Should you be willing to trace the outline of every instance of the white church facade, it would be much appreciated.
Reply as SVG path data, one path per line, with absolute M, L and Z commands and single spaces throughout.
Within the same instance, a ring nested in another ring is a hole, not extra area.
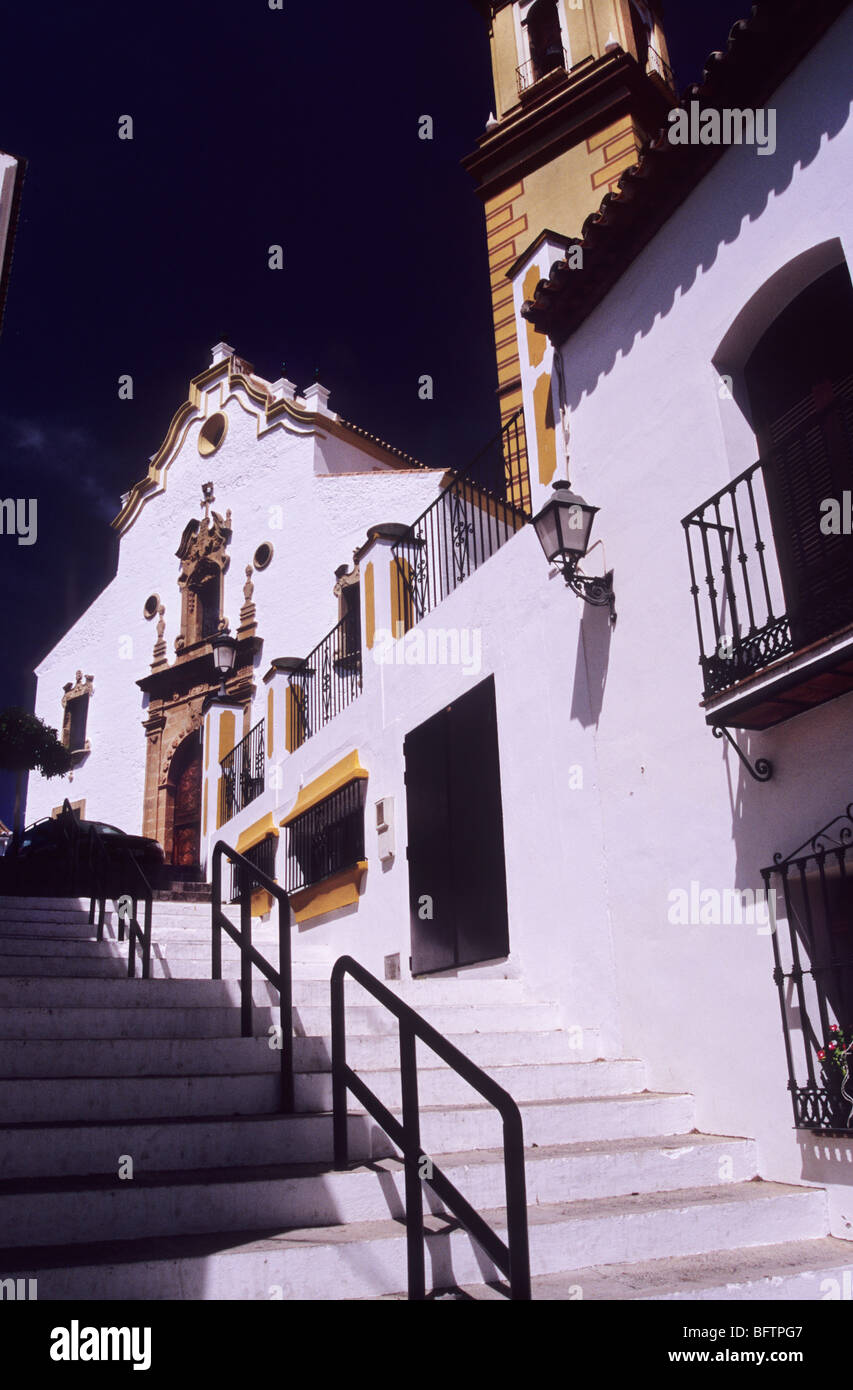
M 217 840 L 245 853 L 289 891 L 295 941 L 355 958 L 380 979 L 420 980 L 515 979 L 532 999 L 555 1001 L 566 1034 L 593 1040 L 591 1058 L 643 1058 L 652 1092 L 695 1095 L 698 1130 L 756 1141 L 760 1177 L 828 1192 L 826 1235 L 850 1237 L 852 1131 L 820 1067 L 833 1030 L 853 1023 L 853 533 L 853 360 L 850 347 L 853 140 L 848 87 L 853 15 L 843 3 L 815 2 L 807 29 L 797 6 L 759 6 L 685 100 L 774 110 L 775 149 L 678 145 L 666 135 L 676 105 L 657 6 L 596 3 L 597 50 L 581 32 L 582 11 L 559 4 L 478 4 L 491 28 L 498 113 L 470 162 L 487 208 L 507 489 L 427 467 L 337 416 L 327 389 L 264 381 L 226 343 L 214 347 L 144 476 L 121 501 L 117 576 L 38 667 L 37 715 L 63 730 L 76 758 L 70 782 L 29 781 L 27 821 L 52 814 L 66 795 L 85 817 L 157 838 L 176 877 L 209 878 Z M 584 593 L 570 559 L 549 565 L 540 542 L 543 512 L 568 492 L 599 509 L 581 570 L 602 584 Z M 593 73 L 611 125 L 569 137 Z M 227 636 L 235 665 L 221 677 L 214 652 Z M 252 908 L 262 922 L 273 904 L 260 890 Z

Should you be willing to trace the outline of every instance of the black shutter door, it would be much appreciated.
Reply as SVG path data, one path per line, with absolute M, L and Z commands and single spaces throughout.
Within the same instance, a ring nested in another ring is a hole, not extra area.
M 494 678 L 490 677 L 453 704 L 449 711 L 449 750 L 450 800 L 453 829 L 452 850 L 458 965 L 472 964 L 509 954 L 504 844 Z
M 765 476 L 786 601 L 795 643 L 803 646 L 853 619 L 853 550 L 849 536 L 825 534 L 821 528 L 823 500 L 840 498 L 853 487 L 853 377 L 807 396 L 770 425 L 771 453 Z
M 456 963 L 456 939 L 451 864 L 451 829 L 447 766 L 447 712 L 443 710 L 407 735 L 404 744 L 406 775 L 409 888 L 413 974 L 422 974 L 450 968 Z
M 506 956 L 509 948 L 503 828 L 494 680 L 492 676 L 413 731 L 405 739 L 410 910 L 413 974 L 425 974 Z

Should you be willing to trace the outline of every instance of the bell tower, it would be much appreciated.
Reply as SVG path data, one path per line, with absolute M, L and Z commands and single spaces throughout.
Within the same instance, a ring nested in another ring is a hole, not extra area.
M 485 208 L 502 421 L 510 418 L 521 406 L 521 386 L 512 290 L 506 271 L 544 229 L 579 237 L 585 220 L 614 188 L 623 169 L 636 162 L 642 142 L 665 125 L 667 112 L 677 101 L 662 22 L 662 0 L 472 0 L 489 29 L 496 109 L 474 151 L 463 163 L 476 180 Z

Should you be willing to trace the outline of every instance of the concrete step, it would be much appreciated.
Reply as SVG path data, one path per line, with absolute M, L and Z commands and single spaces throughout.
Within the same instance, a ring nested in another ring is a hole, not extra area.
M 319 1162 L 330 1165 L 333 1155 L 331 1115 L 292 1115 L 266 1114 L 239 1117 L 217 1115 L 194 1118 L 105 1121 L 0 1126 L 0 1181 L 118 1173 L 120 1155 L 131 1154 L 136 1171 L 149 1173 L 176 1170 Z M 394 1147 L 374 1123 L 363 1116 L 350 1116 L 348 1122 L 352 1162 L 361 1162 L 394 1155 Z
M 0 1041 L 25 1039 L 51 1040 L 72 1039 L 161 1039 L 238 1038 L 241 1032 L 240 1009 L 227 1002 L 217 1005 L 176 1008 L 147 1006 L 127 1007 L 19 1007 L 3 1006 L 0 1010 Z M 279 1021 L 280 1010 L 257 1006 L 253 1011 L 253 1028 L 256 1036 L 268 1036 L 270 1027 Z
M 173 1011 L 136 1009 L 101 1012 L 94 1009 L 49 1011 L 11 1010 L 10 1037 L 0 1039 L 0 1075 L 46 1077 L 126 1074 L 131 1066 L 135 1075 L 240 1071 L 250 1069 L 242 1059 L 259 1051 L 278 1056 L 270 1047 L 269 1014 L 266 1028 L 260 1010 L 256 1011 L 256 1036 L 241 1038 L 239 1009 L 195 1009 L 175 1016 Z M 454 1034 L 448 1039 L 479 1065 L 488 1069 L 513 1064 L 519 1056 L 518 1039 L 512 1034 Z M 348 1038 L 346 1055 L 355 1069 L 393 1069 L 400 1056 L 397 1038 L 388 1034 Z M 567 1046 L 566 1033 L 533 1033 L 524 1041 L 524 1061 L 532 1065 L 585 1060 Z M 294 1038 L 294 1058 L 299 1071 L 329 1071 L 331 1066 L 331 1039 L 327 1036 Z M 427 1049 L 422 1049 L 418 1071 L 445 1065 Z M 112 1020 L 126 1031 L 115 1035 L 95 1032 L 97 1024 L 103 1029 Z M 207 1028 L 208 1020 L 213 1031 L 189 1030 L 201 1020 Z M 55 1026 L 65 1024 L 60 1047 Z M 129 1025 L 135 1022 L 147 1031 L 133 1032 Z
M 0 918 L 10 915 L 50 913 L 72 915 L 89 912 L 90 899 L 86 897 L 38 897 L 15 895 L 2 895 L 0 899 Z
M 849 1298 L 853 1277 L 853 1242 L 828 1237 L 735 1249 L 717 1250 L 687 1257 L 618 1264 L 537 1277 L 533 1281 L 533 1300 L 552 1301 L 580 1300 L 589 1301 L 833 1301 Z M 458 1297 L 476 1300 L 506 1299 L 509 1290 L 502 1285 L 471 1285 L 457 1291 Z M 696 1339 L 695 1347 L 707 1349 L 707 1342 Z
M 268 1300 L 276 1295 L 288 1300 L 357 1299 L 391 1293 L 406 1287 L 406 1241 L 401 1222 L 387 1220 L 259 1232 L 232 1232 L 228 1240 L 221 1234 L 158 1238 L 135 1242 L 113 1242 L 93 1247 L 46 1247 L 0 1251 L 0 1262 L 10 1278 L 38 1278 L 40 1299 L 145 1299 Z M 531 1268 L 535 1277 L 563 1271 L 572 1251 L 594 1252 L 593 1267 L 660 1257 L 699 1256 L 717 1250 L 768 1244 L 768 1233 L 782 1227 L 794 1241 L 808 1241 L 825 1235 L 825 1197 L 821 1191 L 755 1182 L 723 1187 L 585 1203 L 538 1206 L 530 1209 Z M 427 1217 L 427 1266 L 433 1285 L 440 1288 L 481 1283 L 491 1264 L 466 1234 L 440 1216 Z M 484 1211 L 485 1218 L 502 1233 L 502 1212 Z
M 18 954 L 11 955 L 0 952 L 0 977 L 19 977 L 23 975 L 36 978 L 60 978 L 72 980 L 84 978 L 101 979 L 117 979 L 128 976 L 128 959 L 102 953 L 90 955 L 59 958 L 44 954 L 26 956 Z
M 93 1007 L 105 1008 L 170 1007 L 180 1010 L 197 1006 L 240 1002 L 240 990 L 237 978 L 219 980 L 153 979 L 1 976 L 0 981 L 0 1037 L 8 1026 L 2 1016 L 7 1008 L 34 1008 Z M 557 1005 L 511 1002 L 488 1004 L 427 1005 L 419 1011 L 442 1033 L 545 1031 L 560 1028 L 560 1017 Z M 347 1030 L 357 1034 L 396 1032 L 396 1018 L 380 1005 L 354 1006 L 347 1008 Z M 294 1030 L 301 1035 L 317 1035 L 330 1032 L 330 1005 L 303 1005 L 295 998 Z M 253 984 L 253 1000 L 256 1005 L 278 1007 L 277 990 L 263 980 Z
M 114 1171 L 99 1177 L 0 1184 L 0 1227 L 16 1245 L 49 1244 L 61 1229 L 68 1243 L 220 1231 L 281 1225 L 319 1226 L 404 1217 L 402 1166 L 395 1158 L 340 1173 L 318 1164 L 149 1173 L 135 1164 L 133 1180 L 120 1180 Z M 621 1145 L 615 1160 L 601 1170 L 600 1155 L 576 1147 L 527 1151 L 528 1202 L 537 1205 L 563 1200 L 673 1189 L 686 1179 L 700 1185 L 717 1182 L 722 1147 L 731 1160 L 736 1183 L 753 1177 L 755 1166 L 755 1147 L 750 1143 L 706 1136 L 672 1163 L 672 1139 Z M 503 1154 L 489 1151 L 440 1156 L 442 1170 L 478 1209 L 496 1206 L 504 1197 Z M 442 1207 L 430 1194 L 428 1201 L 434 1211 Z
M 0 1184 L 0 1229 L 15 1246 L 50 1245 L 60 1229 L 69 1244 L 210 1232 L 299 1226 L 308 1227 L 405 1218 L 402 1163 L 394 1158 L 340 1172 L 315 1164 L 148 1173 L 135 1164 L 132 1179 L 121 1180 L 114 1171 L 100 1176 Z M 714 1178 L 715 1143 L 693 1146 L 690 1160 L 676 1169 L 665 1156 L 666 1139 L 653 1145 L 623 1149 L 621 1168 L 611 1167 L 609 1175 L 613 1190 L 609 1191 L 593 1168 L 569 1148 L 555 1152 L 531 1150 L 528 1165 L 528 1201 L 537 1205 L 565 1198 L 566 1194 L 615 1196 L 634 1191 L 650 1191 L 655 1171 L 670 1184 L 676 1170 L 681 1177 Z M 441 1170 L 478 1209 L 494 1207 L 505 1199 L 505 1179 L 502 1153 L 489 1152 L 441 1156 Z M 743 1142 L 736 1153 L 740 1181 L 752 1176 L 755 1157 L 753 1147 Z M 631 1188 L 639 1173 L 631 1169 L 633 1158 L 646 1185 Z M 443 1209 L 430 1193 L 428 1203 L 435 1212 Z
M 260 1044 L 247 1059 L 251 1070 L 216 1074 L 75 1076 L 0 1078 L 0 1110 L 4 1125 L 84 1120 L 251 1114 L 277 1111 L 280 1099 L 280 1072 L 269 1065 L 270 1049 Z M 471 1105 L 451 1099 L 458 1090 L 455 1074 L 435 1069 L 423 1072 L 420 1085 L 424 1147 L 436 1152 L 459 1147 L 485 1148 L 500 1140 L 501 1122 L 497 1112 L 481 1104 Z M 561 1143 L 591 1135 L 566 1133 L 571 1105 L 607 1106 L 610 1096 L 574 1102 L 564 1097 L 569 1086 L 594 1085 L 584 1064 L 578 1064 L 578 1081 L 560 1082 L 566 1067 L 494 1069 L 495 1080 L 514 1084 L 516 1097 L 528 1108 L 525 1117 L 534 1128 L 531 1142 L 542 1144 L 548 1123 L 559 1130 L 550 1142 Z M 677 1104 L 684 1098 L 652 1097 L 643 1092 L 648 1102 L 643 1108 L 626 1106 L 626 1095 L 613 1095 L 614 1113 L 602 1113 L 601 1123 L 613 1129 L 615 1137 L 633 1137 L 638 1122 L 641 1133 L 668 1133 L 664 1120 L 672 1117 L 678 1125 L 692 1118 L 692 1107 Z M 326 1072 L 296 1073 L 294 1084 L 296 1109 L 302 1112 L 328 1112 L 332 1102 L 331 1076 Z M 399 1081 L 393 1071 L 365 1075 L 373 1091 L 393 1112 L 400 1112 Z M 356 1113 L 362 1107 L 352 1098 L 349 1108 Z M 605 1075 L 600 1084 L 607 1086 L 616 1080 Z

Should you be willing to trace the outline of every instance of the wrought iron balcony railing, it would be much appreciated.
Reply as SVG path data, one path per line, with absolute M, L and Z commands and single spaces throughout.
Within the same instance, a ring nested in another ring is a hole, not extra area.
M 538 81 L 552 72 L 560 70 L 567 72 L 569 67 L 568 56 L 563 48 L 554 46 L 543 58 L 532 58 L 517 68 L 517 85 L 519 94 L 525 93 Z
M 293 699 L 290 703 L 288 745 L 292 751 L 299 747 L 358 697 L 362 689 L 362 661 L 360 623 L 355 613 L 341 620 L 313 650 L 302 664 L 288 677 Z
M 843 813 L 787 858 L 777 855 L 772 866 L 762 871 L 774 960 L 774 980 L 778 990 L 795 1128 L 820 1132 L 853 1133 L 853 1056 L 848 1067 L 835 1060 L 833 1053 L 853 1039 L 853 803 Z
M 740 680 L 853 624 L 853 547 L 848 536 L 825 525 L 827 504 L 841 506 L 853 479 L 853 381 L 840 383 L 833 398 L 819 408 L 810 401 L 798 403 L 784 420 L 769 457 L 754 464 L 681 521 L 685 529 L 706 699 L 722 694 Z
M 263 792 L 265 783 L 264 733 L 265 723 L 263 719 L 221 760 L 220 803 L 220 825 L 223 825 Z
M 682 521 L 685 531 L 706 699 L 722 692 L 740 680 L 794 650 L 774 546 L 762 465 L 758 461 Z
M 655 73 L 660 76 L 670 89 L 676 91 L 674 74 L 671 68 L 653 47 L 649 44 L 646 66 L 646 71 L 650 74 Z
M 525 513 L 466 478 L 456 477 L 433 504 L 414 522 L 407 535 L 394 545 L 398 609 L 404 632 L 429 613 L 511 538 L 527 521 Z
M 524 416 L 519 410 L 502 428 L 498 435 L 459 473 L 430 507 L 412 524 L 407 535 L 393 546 L 398 590 L 397 608 L 406 631 L 438 605 L 530 519 L 530 488 Z

